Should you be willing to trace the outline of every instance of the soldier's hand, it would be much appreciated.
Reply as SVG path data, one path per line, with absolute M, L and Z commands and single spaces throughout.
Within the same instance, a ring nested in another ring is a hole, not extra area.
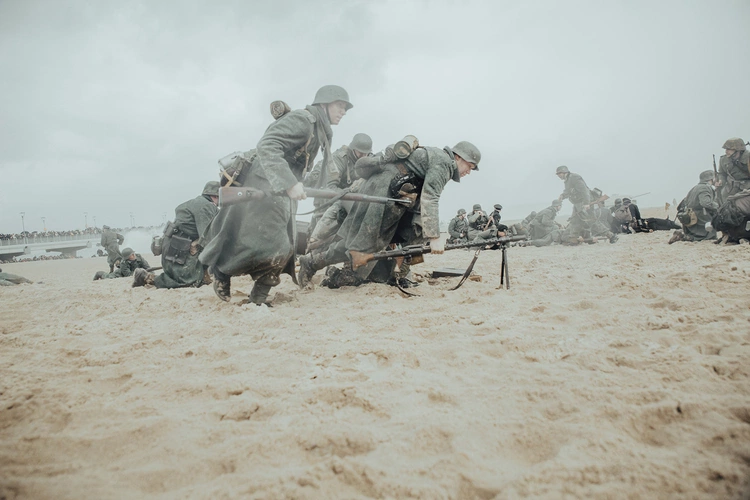
M 290 188 L 286 190 L 286 192 L 289 198 L 299 201 L 307 198 L 305 193 L 303 184 L 300 182 L 297 183 Z
M 430 242 L 431 254 L 443 254 L 445 250 L 445 246 L 442 238 L 438 237 L 439 238 L 430 239 L 429 244 Z

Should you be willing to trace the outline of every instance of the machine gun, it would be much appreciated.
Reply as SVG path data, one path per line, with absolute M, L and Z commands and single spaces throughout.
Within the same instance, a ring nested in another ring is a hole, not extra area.
M 379 203 L 384 204 L 390 202 L 411 206 L 414 200 L 406 199 L 373 196 L 356 193 L 317 189 L 305 188 L 305 192 L 308 197 L 335 199 L 373 203 Z M 250 187 L 234 187 L 224 186 L 219 189 L 219 207 L 229 206 L 254 200 L 258 200 L 275 195 L 277 193 L 270 193 Z
M 526 235 L 517 235 L 515 236 L 500 237 L 484 241 L 474 241 L 465 243 L 445 244 L 445 251 L 467 248 L 477 248 L 473 259 L 458 285 L 451 290 L 456 290 L 463 284 L 470 274 L 481 250 L 488 246 L 499 246 L 502 251 L 501 274 L 501 288 L 504 283 L 509 290 L 508 262 L 506 252 L 507 248 L 511 243 L 528 240 Z M 355 270 L 374 260 L 403 260 L 412 264 L 423 262 L 421 256 L 432 251 L 429 244 L 422 245 L 412 245 L 390 250 L 373 253 L 358 252 L 349 250 L 352 268 Z

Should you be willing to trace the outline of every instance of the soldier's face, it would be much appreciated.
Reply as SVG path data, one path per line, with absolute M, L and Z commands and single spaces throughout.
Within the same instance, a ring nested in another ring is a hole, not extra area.
M 136 259 L 136 258 L 135 254 L 131 254 L 127 259 L 131 261 L 137 260 Z
M 725 155 L 729 157 L 733 156 L 736 151 L 737 150 L 729 149 L 725 149 Z
M 460 177 L 463 177 L 470 174 L 471 171 L 476 169 L 476 165 L 465 160 L 461 156 L 456 155 L 455 157 Z
M 335 101 L 327 105 L 327 109 L 328 115 L 331 125 L 337 125 L 345 115 L 347 111 L 346 108 L 346 103 L 342 101 Z
M 561 172 L 556 174 L 560 180 L 565 180 L 565 173 L 564 173 Z

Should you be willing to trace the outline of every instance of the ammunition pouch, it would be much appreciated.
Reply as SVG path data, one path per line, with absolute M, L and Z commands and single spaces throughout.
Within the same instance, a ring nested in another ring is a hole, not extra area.
M 407 195 L 418 193 L 421 188 L 422 179 L 418 178 L 413 172 L 407 172 L 399 175 L 392 180 L 389 187 L 389 192 L 391 197 L 407 197 Z
M 683 211 L 677 213 L 677 219 L 686 227 L 691 227 L 697 224 L 698 220 L 697 215 L 692 208 L 688 208 Z
M 154 236 L 152 240 L 151 247 L 152 255 L 157 256 L 161 255 L 162 251 L 163 242 L 164 238 L 159 236 Z
M 164 238 L 170 242 L 164 246 L 163 251 L 164 259 L 168 261 L 173 262 L 180 265 L 184 265 L 189 254 L 190 256 L 190 251 L 192 240 L 176 235 L 174 235 Z

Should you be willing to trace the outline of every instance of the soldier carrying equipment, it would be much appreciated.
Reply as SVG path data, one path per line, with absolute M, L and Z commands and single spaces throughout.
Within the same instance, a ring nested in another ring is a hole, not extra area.
M 390 202 L 401 204 L 407 206 L 412 206 L 413 200 L 373 196 L 344 191 L 342 192 L 318 189 L 305 188 L 305 193 L 307 197 L 336 199 L 384 204 Z M 248 187 L 234 187 L 224 186 L 219 189 L 219 208 L 220 208 L 254 200 L 260 200 L 273 195 L 264 191 Z

